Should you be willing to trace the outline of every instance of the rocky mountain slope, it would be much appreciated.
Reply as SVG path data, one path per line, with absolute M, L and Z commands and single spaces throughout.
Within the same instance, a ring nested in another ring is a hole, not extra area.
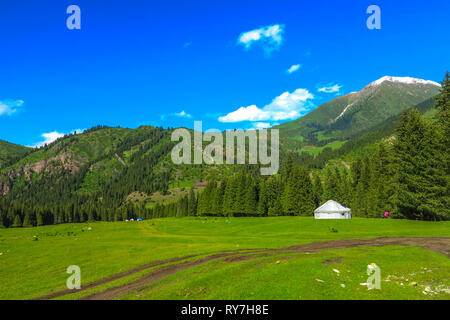
M 407 77 L 394 77 L 386 76 L 371 83 L 358 92 L 354 92 L 337 98 L 320 106 L 301 118 L 278 126 L 283 137 L 288 140 L 304 142 L 303 145 L 325 140 L 346 140 L 379 125 L 391 117 L 400 113 L 438 94 L 441 86 L 436 82 Z

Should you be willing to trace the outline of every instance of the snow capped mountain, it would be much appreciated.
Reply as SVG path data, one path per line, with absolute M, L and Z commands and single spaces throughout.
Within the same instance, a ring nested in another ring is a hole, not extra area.
M 369 84 L 367 87 L 373 87 L 377 86 L 386 81 L 399 83 L 410 84 L 422 84 L 424 85 L 429 84 L 437 86 L 442 86 L 438 83 L 430 80 L 425 80 L 416 78 L 408 77 L 399 77 L 385 76 Z
M 335 138 L 340 137 L 345 140 L 350 136 L 354 136 L 372 129 L 389 119 L 436 96 L 440 91 L 440 84 L 433 81 L 407 77 L 398 77 L 386 76 L 371 83 L 361 90 L 341 96 L 321 105 L 297 120 L 280 125 L 280 128 L 284 128 L 284 135 L 295 137 L 299 135 L 306 139 L 320 133 L 326 136 Z

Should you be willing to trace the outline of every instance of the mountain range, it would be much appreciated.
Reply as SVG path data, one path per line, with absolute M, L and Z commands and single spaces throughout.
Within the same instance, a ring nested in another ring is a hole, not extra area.
M 70 190 L 66 187 L 53 189 L 63 193 L 88 194 L 107 188 L 113 190 L 115 185 L 128 184 L 126 199 L 136 194 L 148 197 L 157 192 L 189 186 L 225 173 L 230 170 L 229 166 L 175 166 L 170 160 L 170 152 L 174 143 L 169 140 L 172 129 L 144 126 L 134 129 L 99 126 L 85 131 L 81 134 L 71 134 L 41 148 L 29 148 L 0 140 L 0 195 L 6 197 L 24 197 L 24 195 L 38 194 L 43 185 L 60 184 L 67 179 L 72 179 Z M 280 135 L 281 155 L 291 152 L 298 154 L 306 153 L 316 156 L 321 152 L 328 151 L 326 161 L 342 157 L 358 148 L 369 146 L 394 134 L 395 122 L 403 111 L 416 107 L 423 113 L 431 115 L 434 113 L 434 97 L 440 92 L 439 83 L 414 78 L 386 76 L 367 85 L 362 90 L 338 97 L 318 107 L 306 115 L 296 120 L 279 125 Z

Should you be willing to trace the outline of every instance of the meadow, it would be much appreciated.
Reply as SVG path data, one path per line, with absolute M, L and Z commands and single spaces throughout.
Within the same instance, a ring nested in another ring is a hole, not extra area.
M 308 217 L 224 218 L 200 217 L 184 217 L 128 222 L 103 222 L 55 225 L 32 228 L 0 229 L 0 299 L 31 299 L 66 289 L 66 267 L 77 264 L 81 269 L 82 288 L 90 283 L 157 261 L 182 257 L 177 263 L 171 261 L 141 269 L 84 291 L 56 297 L 62 299 L 83 298 L 105 290 L 130 283 L 129 287 L 119 292 L 112 290 L 110 295 L 93 297 L 101 298 L 110 297 L 124 299 L 449 299 L 450 263 L 447 255 L 416 246 L 391 245 L 387 246 L 362 246 L 312 251 L 265 251 L 271 249 L 325 241 L 347 239 L 365 239 L 381 237 L 450 237 L 450 222 L 434 222 L 388 219 L 315 220 Z M 369 290 L 361 285 L 367 277 L 366 266 L 375 262 L 382 270 L 382 290 Z M 232 255 L 208 259 L 213 255 L 219 254 L 225 250 L 246 253 L 241 256 Z M 139 281 L 146 278 L 148 282 Z

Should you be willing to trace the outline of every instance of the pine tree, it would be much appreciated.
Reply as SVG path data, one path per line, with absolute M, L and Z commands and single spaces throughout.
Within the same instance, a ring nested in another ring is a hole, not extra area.
M 216 215 L 222 215 L 224 214 L 223 209 L 223 205 L 224 195 L 226 187 L 226 181 L 224 178 L 217 187 L 213 200 L 213 213 Z
M 327 169 L 327 177 L 325 182 L 324 195 L 324 200 L 328 200 L 332 199 L 336 201 L 340 201 L 341 196 L 340 185 L 339 177 L 337 175 L 340 173 L 336 170 Z
M 441 213 L 444 219 L 450 219 L 450 213 L 448 208 L 450 208 L 450 76 L 448 71 L 444 80 L 442 83 L 441 94 L 437 97 L 438 121 L 438 126 L 437 130 L 441 137 L 439 140 L 439 149 L 443 161 L 442 174 L 444 177 L 444 186 L 441 186 L 439 192 L 442 206 L 448 209 Z
M 276 216 L 281 215 L 283 211 L 283 207 L 282 206 L 280 197 L 277 197 L 274 201 L 272 206 L 269 207 L 268 211 L 268 215 L 271 216 Z
M 13 225 L 14 224 L 14 220 L 17 213 L 14 207 L 12 206 L 11 205 L 8 209 L 6 218 L 8 226 L 8 227 Z
M 22 221 L 20 217 L 21 216 L 17 214 L 14 219 L 14 223 L 13 223 L 12 227 L 22 227 Z
M 315 206 L 318 206 L 322 203 L 323 199 L 322 200 L 323 194 L 323 189 L 321 180 L 319 176 L 320 175 L 316 175 L 314 179 L 313 188 L 314 200 Z
M 37 226 L 41 226 L 44 225 L 44 221 L 41 213 L 39 211 L 36 215 L 36 224 Z
M 6 228 L 7 226 L 6 222 L 5 224 L 6 216 L 6 212 L 3 210 L 2 209 L 0 205 L 0 229 L 2 228 Z
M 340 182 L 341 198 L 342 204 L 348 207 L 350 206 L 352 197 L 352 187 L 348 170 L 347 169 L 343 169 L 341 173 L 341 184 Z
M 282 195 L 285 189 L 282 186 L 282 180 L 277 177 L 269 177 L 266 183 L 266 187 L 267 207 L 268 207 L 267 214 L 271 216 L 283 215 L 283 209 L 281 199 L 282 201 Z
M 357 158 L 357 160 L 352 164 L 351 169 L 352 182 L 353 190 L 356 190 L 356 186 L 357 186 L 360 180 L 362 168 L 362 162 L 361 158 Z
M 449 72 L 447 72 L 445 78 L 442 82 L 441 91 L 440 95 L 436 98 L 437 103 L 437 107 L 438 111 L 437 116 L 439 122 L 442 126 L 444 130 L 444 133 L 447 139 L 450 139 L 450 77 Z
M 259 198 L 257 210 L 257 214 L 260 216 L 266 216 L 268 212 L 268 201 L 266 185 L 266 180 L 262 179 L 259 184 Z
M 23 223 L 23 227 L 33 227 L 32 218 L 30 213 L 29 213 L 25 214 L 25 215 Z
M 298 194 L 296 176 L 295 172 L 292 170 L 289 175 L 289 177 L 285 178 L 285 186 L 283 194 L 282 193 L 281 203 L 283 210 L 283 214 L 290 215 L 295 215 L 297 212 L 297 198 Z
M 257 214 L 258 199 L 257 198 L 257 190 L 255 182 L 250 178 L 247 179 L 247 184 L 245 193 L 244 208 L 244 213 L 248 215 L 253 215 Z
M 352 211 L 355 216 L 365 217 L 369 217 L 369 196 L 371 192 L 371 164 L 369 159 L 365 157 L 364 161 L 360 159 L 354 163 L 355 167 L 352 167 L 352 174 L 354 178 L 354 188 L 352 191 L 352 198 L 351 205 Z
M 94 216 L 94 212 L 91 210 L 89 210 L 88 217 L 88 222 L 94 222 L 95 220 Z
M 197 212 L 197 202 L 194 190 L 192 187 L 189 192 L 188 205 L 188 215 L 191 216 L 195 216 Z
M 402 120 L 398 129 L 397 139 L 395 143 L 396 157 L 396 169 L 397 173 L 395 181 L 397 185 L 398 195 L 396 205 L 400 216 L 410 219 L 433 220 L 443 219 L 448 216 L 449 210 L 446 201 L 443 201 L 448 190 L 446 183 L 445 167 L 443 166 L 445 154 L 439 148 L 439 133 L 435 126 L 428 124 L 423 118 L 418 110 L 414 109 L 410 112 L 402 115 Z
M 79 223 L 80 221 L 80 217 L 78 208 L 76 208 L 74 209 L 73 222 L 75 223 Z M 114 220 L 117 221 L 119 220 Z
M 310 216 L 312 215 L 315 208 L 313 189 L 313 185 L 311 179 L 307 170 L 303 166 L 299 170 L 299 179 L 300 185 L 299 194 L 300 198 L 299 203 L 299 215 Z
M 293 157 L 291 153 L 288 153 L 287 158 L 286 156 L 284 163 L 283 161 L 282 167 L 280 171 L 282 179 L 282 180 L 286 180 L 289 179 L 291 173 L 294 166 L 294 162 Z
M 390 211 L 394 216 L 396 211 L 395 206 L 395 194 L 396 194 L 393 182 L 393 177 L 396 175 L 393 167 L 393 159 L 388 148 L 384 143 L 380 143 L 372 159 L 372 178 L 370 183 L 372 187 L 372 191 L 374 195 L 374 199 L 373 212 L 371 212 L 370 216 L 375 217 L 380 217 L 386 211 Z
M 234 180 L 236 184 L 235 189 L 236 191 L 232 209 L 233 214 L 241 214 L 245 213 L 245 198 L 247 190 L 248 180 L 243 170 L 241 170 L 236 176 Z
M 237 191 L 236 178 L 234 177 L 230 177 L 227 181 L 223 199 L 223 214 L 227 216 L 231 216 L 234 214 L 234 210 L 236 198 L 236 189 Z
M 306 169 L 302 167 L 294 167 L 292 170 L 282 197 L 281 201 L 284 213 L 288 215 L 311 215 L 315 207 L 314 202 L 313 187 L 310 178 Z

